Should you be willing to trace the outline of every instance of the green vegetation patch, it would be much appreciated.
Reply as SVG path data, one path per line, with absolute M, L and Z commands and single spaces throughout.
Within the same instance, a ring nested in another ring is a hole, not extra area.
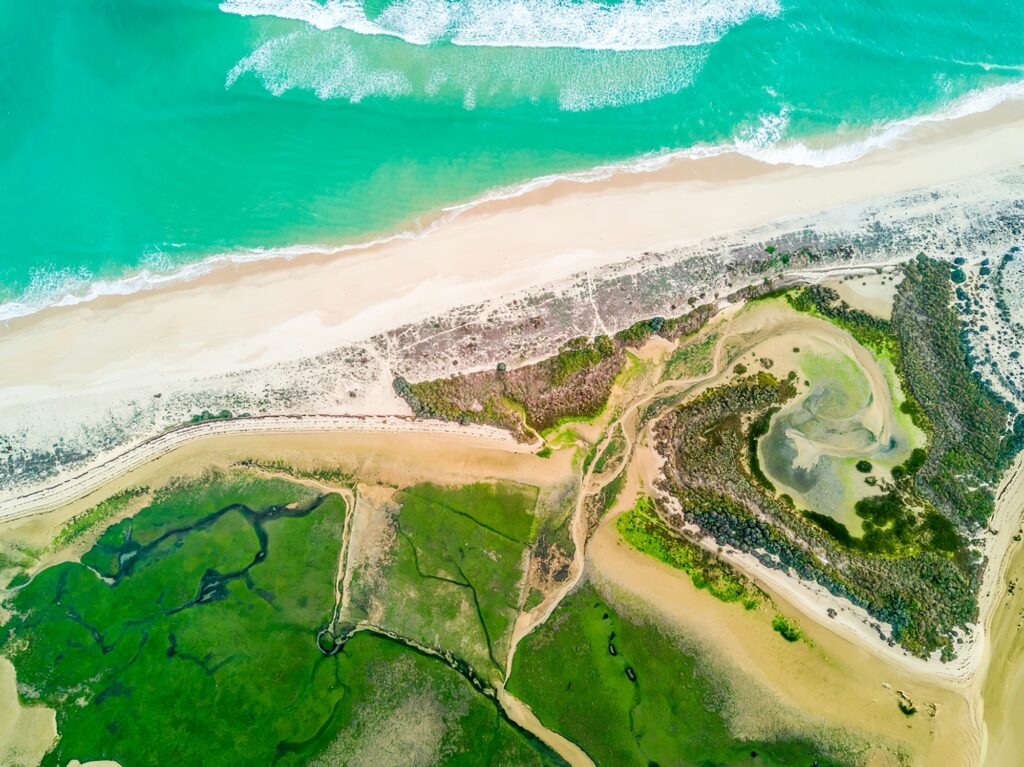
M 275 459 L 259 459 L 252 458 L 239 461 L 238 466 L 273 473 L 283 474 L 300 479 L 314 480 L 326 484 L 332 484 L 340 486 L 351 486 L 356 478 L 351 471 L 337 466 L 320 465 L 309 468 L 296 466 L 283 460 Z
M 609 466 L 618 466 L 619 459 L 623 457 L 627 446 L 626 440 L 621 425 L 616 426 L 605 448 L 599 455 L 594 463 L 594 473 L 599 474 L 604 473 Z
M 208 410 L 204 410 L 200 413 L 190 417 L 189 422 L 193 424 L 216 420 L 225 420 L 230 419 L 234 416 L 231 411 L 225 409 L 214 413 Z
M 414 383 L 396 377 L 393 389 L 410 405 L 415 415 L 465 423 L 480 423 L 506 428 L 522 440 L 529 439 L 530 431 L 543 432 L 566 422 L 594 418 L 603 411 L 626 358 L 621 344 L 603 335 L 595 339 L 577 338 L 566 342 L 558 354 L 536 363 L 511 370 L 503 369 Z
M 591 420 L 604 411 L 614 385 L 622 372 L 622 384 L 647 369 L 648 365 L 631 356 L 631 366 L 623 372 L 627 357 L 626 348 L 640 346 L 653 334 L 673 341 L 685 334 L 695 334 L 717 312 L 713 305 L 701 305 L 684 315 L 669 319 L 657 317 L 639 322 L 612 337 L 574 338 L 564 343 L 558 353 L 536 363 L 512 369 L 502 362 L 493 370 L 414 383 L 398 376 L 393 382 L 394 391 L 406 401 L 416 416 L 459 422 L 487 424 L 508 430 L 521 440 L 528 441 L 534 432 L 544 433 L 568 422 Z
M 838 292 L 828 286 L 812 285 L 802 288 L 786 292 L 785 296 L 788 303 L 798 311 L 824 318 L 845 329 L 860 343 L 871 350 L 877 355 L 884 358 L 891 358 L 899 353 L 892 323 L 862 310 L 852 308 L 845 302 L 840 300 Z
M 696 588 L 705 589 L 713 596 L 725 602 L 740 602 L 748 609 L 754 609 L 758 604 L 760 595 L 756 587 L 727 564 L 714 558 L 711 554 L 668 528 L 658 515 L 653 499 L 642 495 L 631 510 L 621 515 L 616 521 L 616 526 L 622 538 L 639 551 L 688 574 Z
M 780 613 L 774 616 L 772 623 L 773 629 L 777 632 L 787 641 L 792 643 L 801 639 L 803 635 L 796 622 L 789 619 Z
M 395 497 L 399 507 L 389 523 L 394 531 L 390 547 L 379 563 L 354 572 L 360 583 L 352 587 L 352 619 L 373 620 L 375 625 L 435 649 L 451 651 L 483 678 L 494 679 L 502 677 L 513 622 L 520 605 L 526 551 L 531 547 L 536 531 L 537 488 L 511 483 L 485 483 L 448 487 L 425 483 L 408 488 Z
M 1018 429 L 1007 429 L 1011 422 L 1011 408 L 985 385 L 973 369 L 974 360 L 966 349 L 946 264 L 921 256 L 907 265 L 894 308 L 894 317 L 910 389 L 926 414 L 932 428 L 932 444 L 927 459 L 916 477 L 916 488 L 949 518 L 976 527 L 986 524 L 994 509 L 993 489 L 1024 443 L 1024 417 L 1017 416 Z
M 663 379 L 685 379 L 709 374 L 713 368 L 714 350 L 718 341 L 718 336 L 712 332 L 699 339 L 691 341 L 683 341 L 667 360 Z
M 730 733 L 729 706 L 746 704 L 752 697 L 747 690 L 732 688 L 716 674 L 710 659 L 695 646 L 670 633 L 656 623 L 622 607 L 586 581 L 566 598 L 548 621 L 523 641 L 517 652 L 508 690 L 531 706 L 541 722 L 578 744 L 597 764 L 621 767 L 681 764 L 740 764 L 799 765 L 840 763 L 823 747 L 777 723 L 776 734 L 768 741 L 745 740 Z
M 149 488 L 141 487 L 127 489 L 109 497 L 87 510 L 73 517 L 65 523 L 49 545 L 49 550 L 57 551 L 81 539 L 86 533 L 122 512 L 127 508 L 131 501 L 147 493 Z
M 200 764 L 205 765 L 407 764 L 412 755 L 440 765 L 561 765 L 550 751 L 503 717 L 496 705 L 447 663 L 385 637 L 358 632 L 336 655 L 323 655 L 317 644 L 317 632 L 330 621 L 335 603 L 335 585 L 346 507 L 340 495 L 318 495 L 294 483 L 236 475 L 217 475 L 160 491 L 149 507 L 112 527 L 84 559 L 104 565 L 104 578 L 83 563 L 65 563 L 44 570 L 5 603 L 13 616 L 0 631 L 0 650 L 14 662 L 26 702 L 38 701 L 57 710 L 59 738 L 43 764 L 64 765 L 71 759 L 113 759 L 124 765 Z
M 764 373 L 710 390 L 677 408 L 673 417 L 661 419 L 657 427 L 662 444 L 670 446 L 668 480 L 685 519 L 722 546 L 728 545 L 750 554 L 768 567 L 792 571 L 861 607 L 880 621 L 892 626 L 892 638 L 917 655 L 926 655 L 939 648 L 948 659 L 952 653 L 952 631 L 973 621 L 977 610 L 976 586 L 977 568 L 962 537 L 913 493 L 913 475 L 908 472 L 921 464 L 923 452 L 912 452 L 898 473 L 903 477 L 856 509 L 868 534 L 855 539 L 843 524 L 815 511 L 797 514 L 790 498 L 775 495 L 757 476 L 751 464 L 751 432 L 765 414 L 792 396 L 791 389 Z
M 492 698 L 483 696 L 468 680 L 436 658 L 420 653 L 386 637 L 360 632 L 346 643 L 344 651 L 322 663 L 338 681 L 338 699 L 330 719 L 320 730 L 305 740 L 283 743 L 278 749 L 282 763 L 326 767 L 341 765 L 443 765 L 447 767 L 474 767 L 478 765 L 537 767 L 565 764 L 548 748 L 505 718 Z
M 0 650 L 14 662 L 25 696 L 57 709 L 59 738 L 43 764 L 65 764 L 71 759 L 114 759 L 126 765 L 270 763 L 280 743 L 316 732 L 330 717 L 334 702 L 343 692 L 315 645 L 316 632 L 330 617 L 345 506 L 340 496 L 314 496 L 290 483 L 220 476 L 163 491 L 140 513 L 113 526 L 81 562 L 64 563 L 44 570 L 6 602 L 13 615 L 0 632 Z M 103 566 L 98 573 L 87 562 Z

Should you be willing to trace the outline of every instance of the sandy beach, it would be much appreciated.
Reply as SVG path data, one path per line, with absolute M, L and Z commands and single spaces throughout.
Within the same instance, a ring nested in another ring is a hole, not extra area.
M 491 367 L 498 352 L 512 364 L 545 356 L 572 335 L 606 333 L 646 316 L 680 311 L 675 302 L 706 300 L 734 288 L 730 260 L 755 258 L 766 238 L 799 238 L 816 227 L 839 242 L 877 237 L 855 263 L 835 263 L 835 269 L 872 268 L 915 252 L 943 227 L 951 238 L 991 236 L 984 218 L 1013 197 L 1024 156 L 1024 103 L 1009 102 L 987 113 L 917 127 L 912 139 L 843 165 L 816 168 L 761 163 L 739 155 L 676 160 L 650 173 L 625 172 L 597 182 L 559 181 L 521 196 L 478 204 L 415 239 L 399 237 L 369 248 L 236 265 L 191 282 L 47 311 L 9 322 L 0 332 L 0 449 L 15 456 L 14 468 L 0 476 L 0 503 L 74 478 L 189 422 L 205 410 L 260 415 L 407 416 L 410 410 L 391 388 L 396 374 L 418 380 Z M 890 251 L 891 236 L 904 243 Z
M 74 307 L 53 309 L 8 323 L 0 332 L 0 405 L 92 392 L 98 387 L 146 386 L 173 379 L 205 376 L 317 354 L 445 311 L 470 301 L 480 301 L 605 265 L 787 217 L 947 183 L 1024 163 L 1024 103 L 1011 102 L 985 113 L 919 128 L 913 140 L 846 164 L 822 168 L 764 164 L 735 154 L 699 160 L 681 159 L 651 173 L 621 175 L 596 183 L 560 182 L 516 198 L 479 205 L 425 235 L 331 255 L 322 254 L 233 266 L 191 282 L 123 297 L 103 298 Z

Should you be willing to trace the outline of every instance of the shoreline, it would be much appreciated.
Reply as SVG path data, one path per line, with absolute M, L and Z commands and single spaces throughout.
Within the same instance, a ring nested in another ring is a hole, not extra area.
M 996 511 L 989 523 L 989 529 L 995 528 L 996 534 L 991 540 L 991 550 L 985 551 L 989 559 L 983 576 L 979 598 L 979 626 L 982 632 L 978 643 L 979 669 L 973 681 L 972 693 L 977 703 L 975 715 L 980 719 L 983 737 L 979 762 L 985 764 L 990 755 L 993 747 L 991 712 L 986 704 L 986 697 L 996 697 L 998 702 L 1006 704 L 1002 699 L 1009 685 L 1019 678 L 1021 667 L 1019 658 L 1014 658 L 1009 647 L 1003 647 L 1007 642 L 1012 646 L 1015 632 L 1009 633 L 1000 623 L 1000 608 L 1006 609 L 1008 600 L 1012 605 L 1014 590 L 1009 589 L 1010 576 L 1024 551 L 1018 533 L 1024 521 L 1024 454 L 1020 454 L 1008 470 L 998 490 Z M 1002 753 L 1015 730 L 1006 722 L 994 717 L 1003 730 L 995 740 L 996 749 Z M 998 644 L 1003 651 L 1004 661 L 1009 668 L 993 669 L 993 661 L 1000 657 L 993 650 Z M 1000 670 L 1006 675 L 1002 689 L 995 691 L 988 690 Z M 1005 716 L 1010 712 L 995 711 Z
M 618 176 L 601 183 L 560 182 L 516 198 L 477 206 L 453 223 L 417 240 L 395 241 L 340 258 L 313 256 L 284 263 L 267 261 L 155 291 L 96 301 L 11 322 L 0 333 L 0 423 L 17 439 L 16 418 L 26 418 L 29 430 L 43 430 L 33 408 L 61 427 L 80 413 L 93 413 L 114 397 L 125 397 L 130 405 L 201 384 L 215 375 L 247 375 L 258 366 L 285 364 L 361 342 L 377 378 L 357 395 L 336 385 L 327 409 L 308 408 L 161 430 L 133 443 L 124 443 L 80 471 L 62 465 L 63 474 L 23 486 L 0 502 L 0 515 L 15 516 L 63 504 L 87 494 L 124 473 L 207 434 L 313 431 L 449 432 L 512 443 L 508 435 L 410 419 L 391 389 L 391 376 L 406 373 L 397 351 L 424 341 L 409 327 L 418 322 L 441 329 L 424 331 L 432 343 L 452 329 L 426 320 L 450 311 L 457 319 L 469 302 L 538 298 L 524 293 L 583 273 L 591 295 L 576 293 L 573 300 L 594 310 L 590 332 L 607 332 L 590 283 L 606 267 L 640 264 L 662 255 L 649 251 L 709 243 L 714 254 L 722 235 L 748 234 L 754 247 L 767 226 L 833 219 L 847 223 L 856 204 L 891 220 L 892 195 L 967 179 L 978 183 L 943 191 L 978 205 L 1008 192 L 984 174 L 1024 164 L 1024 102 L 1013 102 L 993 111 L 930 127 L 931 137 L 824 169 L 764 164 L 738 155 L 679 162 L 658 172 Z M 977 670 L 977 636 L 972 634 L 959 661 L 941 669 L 935 661 L 905 661 L 908 669 L 963 685 Z M 805 600 L 808 614 L 824 605 L 819 597 L 782 575 L 775 591 L 794 590 L 793 601 Z M 456 372 L 473 363 L 445 338 L 437 350 L 451 359 Z M 849 631 L 870 644 L 878 643 L 860 623 Z M 335 376 L 357 362 L 341 359 L 330 362 Z M 708 256 L 723 282 L 728 261 Z M 823 265 L 830 273 L 865 265 Z M 546 325 L 540 338 L 564 330 Z M 982 632 L 988 603 L 980 602 Z M 995 539 L 989 539 L 986 551 L 997 552 Z M 913 199 L 931 199 L 932 190 Z
M 817 146 L 799 141 L 761 148 L 746 146 L 739 142 L 660 151 L 582 169 L 544 175 L 487 190 L 465 202 L 453 203 L 415 215 L 387 229 L 338 244 L 299 244 L 269 248 L 247 248 L 213 254 L 164 271 L 138 267 L 120 276 L 95 276 L 78 292 L 71 290 L 34 305 L 16 298 L 0 304 L 0 332 L 36 317 L 98 303 L 117 301 L 214 280 L 228 272 L 243 276 L 267 269 L 287 270 L 290 264 L 333 261 L 428 238 L 462 219 L 532 207 L 575 195 L 664 184 L 721 182 L 757 178 L 776 171 L 827 171 L 906 152 L 907 148 L 1024 122 L 1024 80 L 968 93 L 937 111 L 893 121 L 844 143 Z M 932 167 L 931 172 L 939 179 L 890 189 L 888 193 L 944 183 L 966 177 L 959 170 L 948 175 Z M 1024 152 L 1009 152 L 1012 157 L 989 163 L 988 170 L 1024 162 Z M 656 247 L 672 247 L 690 240 L 670 241 Z M 824 205 L 845 203 L 869 197 L 855 197 Z M 986 170 L 975 156 L 977 175 Z
M 0 330 L 0 405 L 126 386 L 201 378 L 313 356 L 436 316 L 470 302 L 484 302 L 616 264 L 640 264 L 650 252 L 665 252 L 769 224 L 1024 165 L 1024 102 L 1012 102 L 978 115 L 925 127 L 926 137 L 849 163 L 820 169 L 766 164 L 734 155 L 701 160 L 681 160 L 659 172 L 618 176 L 601 183 L 560 182 L 514 199 L 478 205 L 452 223 L 415 240 L 401 239 L 340 256 L 312 255 L 242 264 L 190 281 L 125 296 L 109 296 L 72 307 L 57 308 L 7 322 Z

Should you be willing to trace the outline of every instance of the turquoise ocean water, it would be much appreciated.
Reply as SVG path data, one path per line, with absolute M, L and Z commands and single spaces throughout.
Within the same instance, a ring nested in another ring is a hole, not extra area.
M 161 279 L 199 273 L 219 257 L 265 257 L 294 246 L 337 246 L 408 225 L 416 216 L 539 176 L 575 171 L 667 151 L 710 152 L 730 148 L 770 160 L 825 164 L 856 156 L 869 146 L 896 139 L 915 121 L 986 109 L 1004 99 L 1024 97 L 1024 4 L 1017 0 L 740 0 L 366 0 L 69 0 L 65 2 L 7 2 L 0 10 L 0 320 L 98 293 L 134 291 Z

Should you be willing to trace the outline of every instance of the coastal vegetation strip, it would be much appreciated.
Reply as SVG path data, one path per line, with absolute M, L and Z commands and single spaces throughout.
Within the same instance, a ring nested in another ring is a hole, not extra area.
M 48 548 L 52 551 L 59 550 L 79 540 L 96 527 L 106 522 L 126 509 L 132 501 L 148 493 L 149 489 L 145 487 L 138 487 L 124 490 L 105 499 L 96 505 L 68 520 L 53 538 Z
M 697 588 L 706 590 L 713 596 L 725 602 L 739 602 L 747 609 L 755 608 L 764 594 L 730 566 L 716 559 L 708 552 L 669 528 L 658 515 L 652 499 L 647 496 L 639 496 L 633 508 L 616 519 L 616 527 L 623 539 L 637 550 L 686 573 Z
M 406 400 L 416 415 L 466 423 L 479 423 L 507 429 L 524 441 L 531 434 L 552 429 L 565 419 L 576 420 L 593 417 L 600 413 L 608 399 L 612 386 L 626 359 L 620 344 L 603 335 L 593 340 L 579 338 L 568 341 L 558 354 L 533 364 L 509 370 L 502 363 L 494 370 L 411 384 L 401 377 L 394 381 L 395 391 Z

